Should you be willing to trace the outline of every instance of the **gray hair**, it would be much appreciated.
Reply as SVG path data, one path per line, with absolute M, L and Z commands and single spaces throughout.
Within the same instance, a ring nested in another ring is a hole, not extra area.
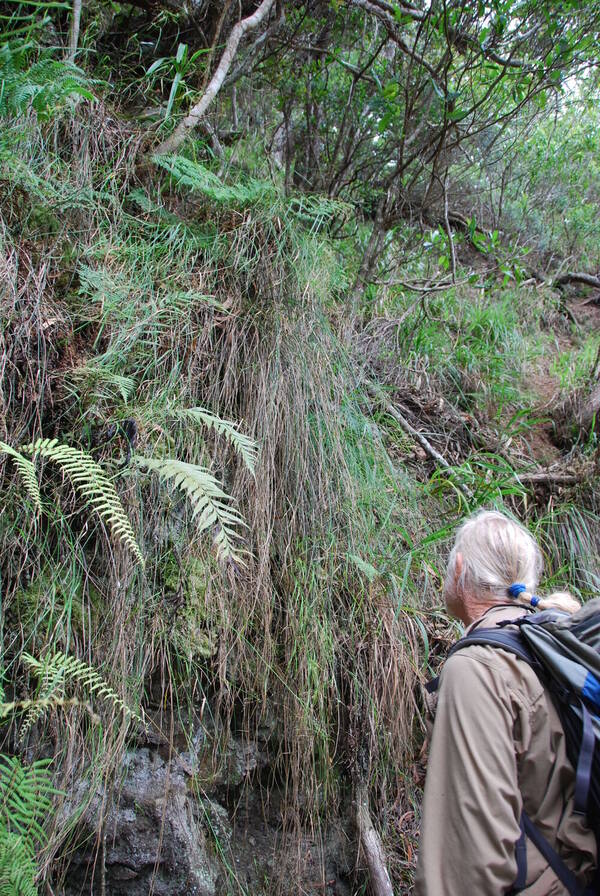
M 503 603 L 512 602 L 529 605 L 538 586 L 543 567 L 542 553 L 531 533 L 520 523 L 497 511 L 480 511 L 464 522 L 458 531 L 449 557 L 445 587 L 451 590 L 455 581 L 456 554 L 462 554 L 463 564 L 458 581 L 458 586 L 476 596 L 487 598 L 492 597 Z M 574 613 L 581 605 L 570 595 L 562 591 L 540 599 L 539 609 L 555 608 Z M 522 583 L 526 589 L 516 600 L 510 597 L 508 588 L 515 583 Z

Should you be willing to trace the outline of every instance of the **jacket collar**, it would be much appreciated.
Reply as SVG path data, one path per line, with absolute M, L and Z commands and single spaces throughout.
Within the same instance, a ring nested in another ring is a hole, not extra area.
M 490 608 L 480 617 L 469 625 L 466 629 L 465 634 L 468 634 L 476 628 L 482 625 L 485 627 L 494 627 L 498 622 L 507 621 L 511 621 L 532 612 L 529 608 L 522 605 L 508 604 L 509 603 L 496 605 Z

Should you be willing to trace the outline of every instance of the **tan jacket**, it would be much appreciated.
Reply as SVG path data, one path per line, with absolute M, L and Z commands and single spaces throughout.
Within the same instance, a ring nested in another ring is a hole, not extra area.
M 518 874 L 514 847 L 520 836 L 520 816 L 523 808 L 583 884 L 590 884 L 596 860 L 595 836 L 573 811 L 574 773 L 566 755 L 564 734 L 555 709 L 529 664 L 497 647 L 473 645 L 454 654 L 445 664 L 441 678 L 428 764 L 415 892 L 416 896 L 500 896 L 510 890 Z M 528 872 L 525 896 L 566 896 L 567 892 L 532 843 L 527 841 Z M 495 607 L 474 624 L 479 627 L 493 626 L 498 620 L 516 618 L 515 608 Z

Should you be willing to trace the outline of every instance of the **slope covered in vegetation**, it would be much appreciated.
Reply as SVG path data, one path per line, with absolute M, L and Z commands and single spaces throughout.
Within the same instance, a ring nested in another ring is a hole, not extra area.
M 376 893 L 383 854 L 396 893 L 409 893 L 417 843 L 422 731 L 418 691 L 454 634 L 439 605 L 447 542 L 458 519 L 478 506 L 503 506 L 530 524 L 544 547 L 549 579 L 568 583 L 584 597 L 597 591 L 598 540 L 596 411 L 600 402 L 596 297 L 599 293 L 597 56 L 600 13 L 592 3 L 274 3 L 133 5 L 1 3 L 0 229 L 2 277 L 0 344 L 1 631 L 0 892 L 126 893 Z

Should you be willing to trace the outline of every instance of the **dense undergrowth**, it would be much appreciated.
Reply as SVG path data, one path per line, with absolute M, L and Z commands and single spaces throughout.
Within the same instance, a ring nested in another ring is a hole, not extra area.
M 121 712 L 121 701 L 138 712 L 173 701 L 183 713 L 209 699 L 216 738 L 227 738 L 233 724 L 248 735 L 273 715 L 278 756 L 273 772 L 289 794 L 287 824 L 332 812 L 361 750 L 369 759 L 362 773 L 381 789 L 412 746 L 415 684 L 423 670 L 423 622 L 433 579 L 419 566 L 436 512 L 399 460 L 393 460 L 361 390 L 361 375 L 327 318 L 346 282 L 323 230 L 336 208 L 288 201 L 272 188 L 261 193 L 241 184 L 223 196 L 173 176 L 159 191 L 131 182 L 122 147 L 132 136 L 111 128 L 102 108 L 77 110 L 44 129 L 33 120 L 17 122 L 3 133 L 3 252 L 8 287 L 3 304 L 4 440 L 14 446 L 49 435 L 92 456 L 110 474 L 137 535 L 145 566 L 118 540 L 112 539 L 66 481 L 42 469 L 43 512 L 37 514 L 9 457 L 4 464 L 2 533 L 5 690 L 10 696 L 57 699 L 42 707 L 34 730 L 13 714 L 7 743 L 29 743 L 32 754 L 48 752 L 46 724 L 65 726 L 70 734 L 53 756 L 57 787 L 68 795 L 82 773 L 111 778 L 127 739 L 128 720 Z M 204 539 L 195 534 L 194 510 L 177 491 L 150 478 L 139 456 L 211 467 L 246 522 L 235 529 L 231 556 L 218 557 L 219 520 Z M 63 708 L 58 697 L 79 689 L 64 673 L 45 690 L 23 676 L 23 652 L 42 658 L 55 649 L 90 662 L 120 697 L 94 708 L 98 723 L 90 728 L 85 705 Z M 199 407 L 241 427 L 206 426 L 193 409 Z M 234 450 L 242 439 L 248 453 L 259 447 L 255 466 Z M 65 830 L 57 831 L 47 862 L 60 846 Z M 427 567 L 437 566 L 432 546 L 427 549 Z
M 586 484 L 534 494 L 519 472 L 538 466 L 539 449 L 532 440 L 547 412 L 536 391 L 535 372 L 551 368 L 558 392 L 588 383 L 597 353 L 597 337 L 574 333 L 558 292 L 522 285 L 520 272 L 487 268 L 487 254 L 469 269 L 466 257 L 454 284 L 415 291 L 393 283 L 366 295 L 369 313 L 348 322 L 347 304 L 366 231 L 352 229 L 353 208 L 344 200 L 286 190 L 281 177 L 231 161 L 227 173 L 202 140 L 191 140 L 180 155 L 137 167 L 143 131 L 107 104 L 105 83 L 27 45 L 4 45 L 0 164 L 1 317 L 0 437 L 6 448 L 1 460 L 2 750 L 18 768 L 17 787 L 38 794 L 30 820 L 1 810 L 0 838 L 10 839 L 22 878 L 14 892 L 34 892 L 33 879 L 60 882 L 82 811 L 80 779 L 90 779 L 89 792 L 115 787 L 125 750 L 157 725 L 173 747 L 173 729 L 202 714 L 216 768 L 234 731 L 250 741 L 266 727 L 272 759 L 265 787 L 283 791 L 283 830 L 316 829 L 340 812 L 359 782 L 367 782 L 398 888 L 408 886 L 414 857 L 415 783 L 409 771 L 421 739 L 417 687 L 438 659 L 450 627 L 439 608 L 444 552 L 457 519 L 477 506 L 502 505 L 529 521 L 545 549 L 551 581 L 567 579 L 584 596 L 595 591 L 600 528 L 596 498 Z M 404 277 L 425 279 L 446 266 L 440 232 L 431 230 L 429 251 L 405 264 Z M 411 418 L 450 463 L 438 470 L 390 411 L 389 402 Z M 408 224 L 385 249 L 389 258 L 416 238 Z M 595 457 L 594 432 L 574 450 L 583 465 Z M 72 451 L 69 468 L 42 439 L 54 439 Z M 50 757 L 54 807 L 42 829 L 39 810 L 47 808 Z M 124 511 L 133 537 L 114 521 Z M 40 781 L 23 788 L 24 769 Z M 588 207 L 582 206 L 586 229 L 594 228 Z M 109 488 L 120 503 L 107 506 Z M 414 828 L 401 828 L 408 811 Z M 556 339 L 570 347 L 556 354 Z

